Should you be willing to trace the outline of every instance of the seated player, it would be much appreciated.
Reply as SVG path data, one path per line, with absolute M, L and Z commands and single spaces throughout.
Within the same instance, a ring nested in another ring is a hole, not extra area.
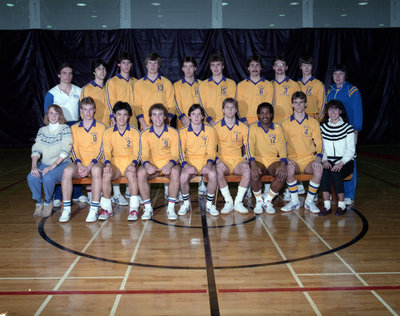
M 307 115 L 305 111 L 307 99 L 306 95 L 302 92 L 298 91 L 292 95 L 292 100 L 293 114 L 288 118 L 282 122 L 282 126 L 286 140 L 289 159 L 287 169 L 288 172 L 287 181 L 291 198 L 291 201 L 280 210 L 289 212 L 300 208 L 300 202 L 298 196 L 297 181 L 294 175 L 299 173 L 312 174 L 312 178 L 309 183 L 309 187 L 304 207 L 314 213 L 321 212 L 314 202 L 314 198 L 317 192 L 321 180 L 323 168 L 322 167 L 322 141 L 319 123 L 317 120 Z
M 193 177 L 199 174 L 206 176 L 208 180 L 207 191 L 206 211 L 214 216 L 220 215 L 213 202 L 217 184 L 217 177 L 214 162 L 216 158 L 216 137 L 214 128 L 203 123 L 205 116 L 204 109 L 198 104 L 194 104 L 190 107 L 188 112 L 190 123 L 180 130 L 181 149 L 180 156 L 182 167 L 180 178 L 181 190 L 183 199 L 183 203 L 178 211 L 178 215 L 184 216 L 190 208 L 189 191 L 189 180 Z
M 287 154 L 285 138 L 281 126 L 273 122 L 274 113 L 273 106 L 269 103 L 265 102 L 260 104 L 257 109 L 258 122 L 251 124 L 249 128 L 247 151 L 248 158 L 250 162 L 251 174 L 251 185 L 256 201 L 256 205 L 253 212 L 257 214 L 262 214 L 265 208 L 266 214 L 274 214 L 275 210 L 272 204 L 272 200 L 279 192 L 285 183 L 287 175 L 286 167 L 287 163 Z M 266 174 L 274 176 L 274 179 L 267 192 L 263 201 L 261 188 L 262 186 L 261 177 Z
M 221 214 L 228 214 L 234 209 L 240 213 L 248 213 L 248 209 L 243 204 L 243 198 L 246 192 L 250 182 L 250 170 L 248 161 L 243 158 L 242 149 L 247 142 L 248 126 L 236 119 L 236 114 L 238 111 L 238 103 L 232 98 L 226 98 L 222 104 L 222 110 L 224 114 L 223 119 L 217 122 L 214 126 L 217 137 L 218 150 L 216 164 L 218 183 L 221 193 L 225 200 L 225 205 L 221 211 Z M 224 177 L 229 174 L 241 175 L 241 179 L 238 187 L 238 191 L 234 203 L 230 193 L 228 184 Z
M 96 111 L 96 105 L 94 100 L 90 97 L 84 97 L 80 104 L 80 109 L 83 120 L 75 124 L 71 127 L 73 140 L 72 156 L 75 162 L 68 165 L 64 170 L 62 180 L 63 207 L 59 222 L 69 222 L 71 215 L 71 197 L 73 188 L 72 179 L 79 179 L 91 175 L 92 179 L 92 200 L 90 203 L 90 210 L 85 222 L 96 222 L 101 192 L 101 178 L 104 165 L 99 161 L 102 155 L 101 145 L 103 133 L 105 129 L 105 125 L 95 120 L 94 115 Z
M 151 106 L 149 110 L 150 126 L 141 133 L 140 148 L 140 155 L 142 164 L 138 169 L 138 183 L 141 196 L 143 200 L 144 208 L 143 220 L 151 219 L 153 212 L 150 197 L 150 187 L 149 180 L 159 176 L 165 176 L 170 178 L 167 214 L 169 220 L 176 220 L 177 216 L 174 209 L 179 188 L 179 179 L 181 167 L 178 163 L 179 159 L 179 135 L 177 130 L 168 125 L 168 111 L 163 104 L 157 103 Z M 138 218 L 136 213 L 135 219 Z
M 129 213 L 128 220 L 134 220 L 137 215 L 139 206 L 139 202 L 137 178 L 137 165 L 139 161 L 139 150 L 140 134 L 138 129 L 128 123 L 133 111 L 127 102 L 118 101 L 113 107 L 113 111 L 116 121 L 115 125 L 106 129 L 103 135 L 103 146 L 105 162 L 105 166 L 103 171 L 102 186 L 103 196 L 101 206 L 103 210 L 98 218 L 101 220 L 107 220 L 113 213 L 111 199 L 111 185 L 112 181 L 122 176 L 127 178 L 131 195 L 129 205 Z

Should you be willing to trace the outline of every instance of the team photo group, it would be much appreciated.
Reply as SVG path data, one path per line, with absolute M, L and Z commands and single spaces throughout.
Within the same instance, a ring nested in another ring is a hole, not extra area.
M 281 193 L 286 204 L 278 210 L 288 212 L 302 208 L 320 216 L 346 214 L 346 207 L 354 203 L 357 182 L 356 161 L 357 136 L 362 127 L 362 102 L 359 90 L 347 81 L 347 67 L 343 64 L 335 64 L 332 72 L 333 84 L 326 88 L 324 84 L 313 76 L 314 59 L 310 56 L 302 56 L 296 66 L 301 68 L 302 77 L 295 81 L 287 76 L 288 65 L 284 56 L 277 56 L 273 62 L 274 78 L 270 81 L 262 77 L 263 64 L 260 56 L 251 56 L 247 61 L 248 77 L 238 83 L 224 76 L 224 58 L 217 53 L 208 59 L 211 76 L 203 81 L 196 78 L 197 60 L 192 57 L 184 57 L 181 63 L 183 78 L 173 84 L 159 73 L 163 62 L 157 53 L 148 54 L 144 61 L 146 75 L 138 80 L 130 76 L 134 58 L 127 52 L 121 52 L 116 61 L 119 73 L 107 80 L 107 65 L 102 59 L 95 60 L 92 65 L 93 79 L 81 89 L 72 83 L 74 66 L 63 62 L 58 69 L 59 84 L 48 91 L 44 99 L 44 125 L 39 130 L 32 148 L 32 167 L 27 179 L 35 205 L 34 217 L 49 217 L 55 208 L 61 207 L 60 222 L 70 222 L 72 201 L 91 204 L 85 222 L 106 220 L 113 215 L 113 204 L 129 206 L 128 221 L 149 220 L 153 215 L 151 180 L 158 177 L 169 177 L 169 183 L 164 185 L 168 220 L 175 220 L 191 211 L 190 180 L 199 175 L 206 179 L 198 183 L 198 193 L 206 196 L 205 210 L 213 217 L 234 211 L 244 214 L 252 211 L 256 214 L 275 214 L 274 199 Z M 241 176 L 233 197 L 226 179 L 228 175 Z M 86 186 L 87 196 L 82 193 L 82 185 L 73 184 L 73 179 L 91 178 L 91 185 Z M 295 176 L 299 174 L 311 175 L 307 190 Z M 221 208 L 217 208 L 215 196 L 219 189 L 225 203 Z M 122 177 L 127 179 L 126 191 L 122 194 L 120 184 L 114 182 Z M 243 203 L 245 198 L 253 195 L 256 201 L 254 208 Z M 273 182 L 262 184 L 263 175 L 273 176 Z M 337 206 L 333 207 L 332 188 L 337 196 Z M 321 207 L 318 206 L 318 190 L 322 193 Z M 306 194 L 303 204 L 298 195 Z

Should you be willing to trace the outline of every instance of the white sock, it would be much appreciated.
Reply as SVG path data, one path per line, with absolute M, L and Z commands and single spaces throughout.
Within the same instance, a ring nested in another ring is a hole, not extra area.
M 229 186 L 228 185 L 223 188 L 220 188 L 221 194 L 222 194 L 224 198 L 227 203 L 229 202 L 233 203 L 233 200 L 229 190 Z
M 113 192 L 114 196 L 119 195 L 121 195 L 120 189 L 120 185 L 118 184 L 113 184 Z
M 111 199 L 103 198 L 102 203 L 103 207 L 104 205 L 104 210 L 106 210 L 110 212 L 114 211 L 112 209 L 112 204 Z
M 324 207 L 328 210 L 332 209 L 331 208 L 331 201 L 329 200 L 324 200 Z
M 344 201 L 338 201 L 338 207 L 342 209 L 346 209 L 346 205 Z
M 235 204 L 237 203 L 241 203 L 243 200 L 245 193 L 246 195 L 247 190 L 248 189 L 240 186 L 238 186 L 238 189 L 237 194 L 235 200 Z
M 139 196 L 135 195 L 137 196 L 130 196 L 130 210 L 138 210 L 140 202 L 139 204 Z

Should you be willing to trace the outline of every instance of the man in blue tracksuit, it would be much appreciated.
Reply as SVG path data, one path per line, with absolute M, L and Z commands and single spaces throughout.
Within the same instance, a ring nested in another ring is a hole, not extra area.
M 347 73 L 347 69 L 345 65 L 341 64 L 336 64 L 333 69 L 333 79 L 335 83 L 328 88 L 327 97 L 327 101 L 335 99 L 340 100 L 344 105 L 349 119 L 349 123 L 353 126 L 355 133 L 355 143 L 357 143 L 358 134 L 362 127 L 363 113 L 361 96 L 358 88 L 354 86 L 346 81 Z M 354 168 L 352 180 L 345 182 L 345 201 L 346 205 L 350 205 L 354 202 L 357 179 L 356 164 L 356 160 L 354 160 Z

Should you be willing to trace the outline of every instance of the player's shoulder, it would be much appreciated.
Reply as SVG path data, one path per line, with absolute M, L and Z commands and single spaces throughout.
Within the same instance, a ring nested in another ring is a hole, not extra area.
M 132 132 L 138 132 L 136 133 L 140 134 L 140 132 L 138 128 L 130 124 L 129 125 L 130 130 L 134 131 Z

